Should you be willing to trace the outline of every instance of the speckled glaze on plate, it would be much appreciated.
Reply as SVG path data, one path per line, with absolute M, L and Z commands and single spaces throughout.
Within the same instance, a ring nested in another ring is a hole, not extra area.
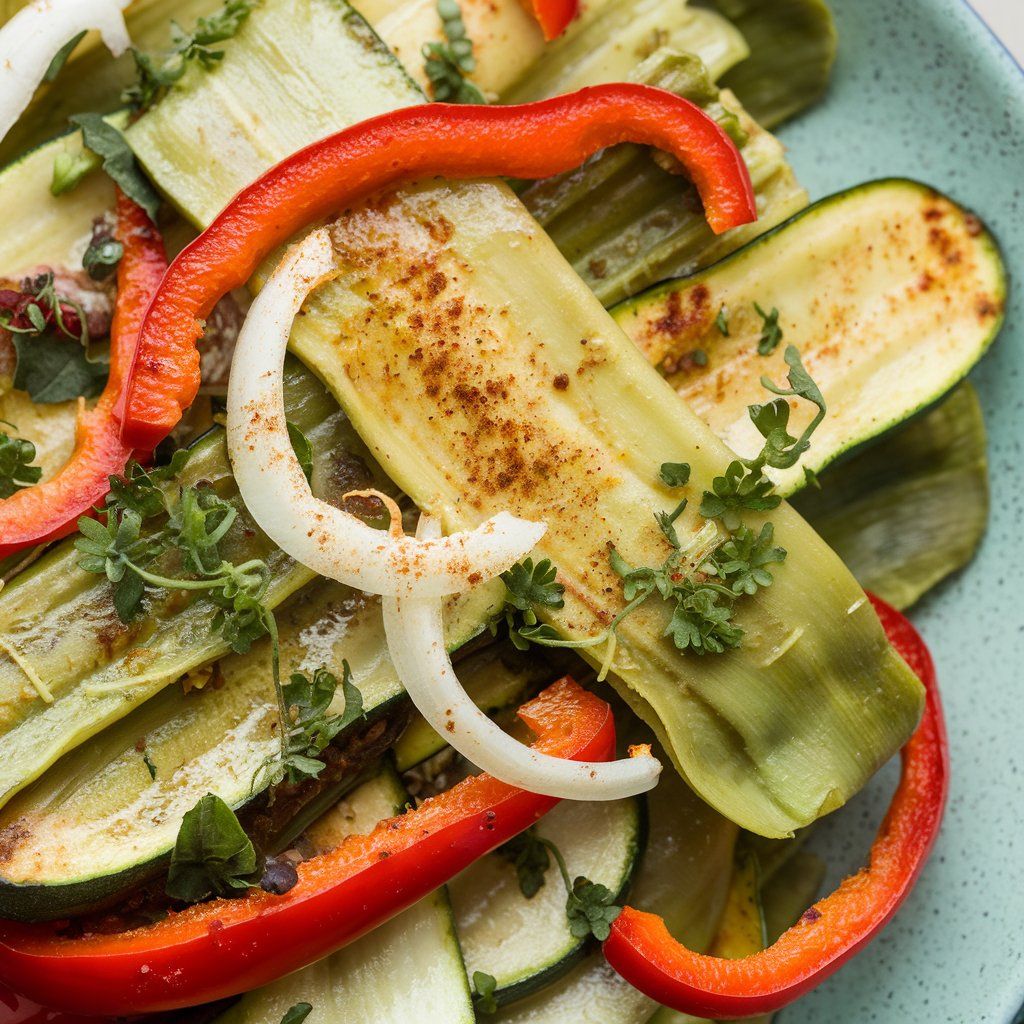
M 977 211 L 1000 239 L 1011 274 L 1011 309 L 1003 334 L 972 378 L 980 390 L 988 431 L 993 510 L 988 534 L 976 561 L 910 611 L 934 653 L 947 712 L 953 767 L 951 798 L 942 834 L 917 889 L 884 934 L 814 994 L 779 1015 L 782 1024 L 1011 1024 L 1024 1002 L 1024 555 L 1024 290 L 1019 283 L 1024 264 L 1024 73 L 963 0 L 831 0 L 839 31 L 839 53 L 833 86 L 825 102 L 781 131 L 800 178 L 816 198 L 873 177 L 904 174 L 931 183 Z M 890 769 L 833 819 L 823 823 L 813 844 L 829 858 L 832 882 L 860 865 L 896 779 Z

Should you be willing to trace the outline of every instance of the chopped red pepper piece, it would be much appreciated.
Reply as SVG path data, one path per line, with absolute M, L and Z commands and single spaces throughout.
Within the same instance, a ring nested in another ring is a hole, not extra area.
M 551 41 L 561 35 L 578 13 L 579 0 L 530 0 L 534 16 L 539 24 L 547 41 Z
M 242 898 L 213 900 L 172 914 L 156 924 L 121 933 L 63 937 L 60 922 L 29 925 L 0 921 L 0 980 L 39 1002 L 79 1014 L 121 1015 L 174 1009 L 219 999 L 261 986 L 327 955 L 364 934 L 445 883 L 472 862 L 533 824 L 559 801 L 520 790 L 482 774 L 466 780 L 408 813 L 380 822 L 370 834 L 350 837 L 334 850 L 298 865 L 299 881 L 286 895 L 276 896 L 255 888 Z M 520 709 L 519 716 L 538 736 L 535 749 L 551 755 L 581 760 L 606 760 L 614 756 L 615 730 L 610 707 L 566 676 Z
M 77 519 L 102 501 L 109 489 L 108 478 L 123 472 L 133 450 L 121 440 L 121 421 L 115 410 L 131 367 L 144 315 L 168 264 L 159 232 L 143 210 L 118 190 L 116 235 L 125 250 L 118 269 L 115 313 L 111 329 L 110 366 L 109 379 L 96 405 L 78 416 L 75 445 L 71 458 L 52 479 L 24 489 L 0 501 L 0 558 L 75 531 Z
M 635 84 L 609 84 L 521 106 L 427 104 L 396 110 L 353 126 L 292 155 L 239 193 L 206 231 L 174 260 L 146 315 L 127 393 L 123 438 L 129 446 L 150 450 L 173 429 L 198 392 L 200 376 L 196 345 L 205 318 L 222 295 L 246 283 L 269 252 L 308 225 L 390 185 L 436 175 L 454 179 L 484 177 L 544 178 L 576 167 L 597 150 L 626 141 L 652 145 L 676 155 L 698 188 L 711 226 L 718 233 L 756 219 L 756 209 L 748 171 L 736 147 L 722 129 L 697 106 L 669 92 Z
M 870 597 L 892 644 L 924 682 L 927 693 L 925 712 L 920 725 L 902 751 L 902 778 L 872 848 L 869 866 L 844 881 L 835 892 L 811 906 L 798 923 L 764 951 L 739 959 L 724 959 L 695 953 L 673 939 L 659 916 L 626 907 L 614 923 L 603 952 L 611 965 L 629 982 L 655 1000 L 682 1013 L 717 1019 L 733 1019 L 776 1012 L 819 984 L 874 937 L 890 919 L 914 886 L 937 836 L 947 796 L 949 767 L 945 727 L 932 658 L 918 633 L 901 614 L 874 596 Z

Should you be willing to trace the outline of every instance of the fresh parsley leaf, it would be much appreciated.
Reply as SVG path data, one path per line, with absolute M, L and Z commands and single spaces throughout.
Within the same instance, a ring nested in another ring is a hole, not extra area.
M 488 1015 L 496 1013 L 499 1007 L 495 997 L 496 979 L 487 973 L 479 971 L 474 971 L 472 980 L 475 991 L 473 998 L 474 1007 L 478 1012 Z
M 318 777 L 325 765 L 320 755 L 341 732 L 363 715 L 362 693 L 353 683 L 349 663 L 343 660 L 342 690 L 344 698 L 344 709 L 341 715 L 330 715 L 328 711 L 335 697 L 339 683 L 335 675 L 323 667 L 317 669 L 312 678 L 302 673 L 294 673 L 282 688 L 282 696 L 288 724 L 286 731 L 287 751 L 279 757 L 266 761 L 256 776 L 266 773 L 270 786 L 286 780 L 291 783 Z
M 311 1004 L 307 1002 L 299 1002 L 290 1007 L 284 1014 L 281 1020 L 281 1024 L 302 1024 L 311 1012 L 313 1008 Z
M 720 308 L 715 319 L 715 325 L 722 336 L 728 337 L 730 334 L 728 323 L 727 312 L 724 303 Z
M 441 20 L 446 42 L 429 42 L 423 46 L 424 68 L 436 100 L 442 102 L 467 103 L 486 103 L 485 98 L 478 88 L 463 76 L 472 72 L 476 66 L 472 42 L 469 38 L 462 17 L 462 12 L 457 0 L 438 0 L 437 10 Z
M 523 562 L 515 564 L 500 576 L 506 587 L 506 594 L 503 615 L 508 627 L 510 639 L 517 649 L 524 650 L 539 638 L 547 635 L 558 636 L 551 627 L 540 624 L 535 610 L 537 606 L 558 610 L 564 606 L 564 587 L 556 582 L 557 570 L 547 558 L 536 564 L 528 557 Z
M 78 527 L 81 535 L 75 542 L 75 547 L 81 556 L 78 562 L 79 567 L 88 572 L 104 575 L 114 586 L 114 606 L 122 622 L 130 622 L 138 611 L 144 594 L 144 584 L 135 563 L 147 561 L 153 555 L 153 545 L 141 536 L 142 518 L 133 510 L 125 510 L 119 515 L 112 513 L 107 515 L 105 525 L 88 517 L 79 518 Z
M 253 845 L 234 813 L 222 799 L 212 794 L 206 794 L 183 818 L 172 854 L 166 887 L 167 894 L 173 898 L 190 903 L 198 902 L 212 895 L 223 897 L 237 895 L 253 886 L 257 872 L 257 856 Z
M 290 1007 L 285 1013 L 281 1020 L 281 1024 L 301 1024 L 311 1012 L 313 1008 L 311 1004 L 307 1002 L 299 1002 Z
M 783 332 L 778 322 L 779 310 L 773 307 L 770 313 L 766 313 L 759 304 L 755 302 L 754 307 L 763 322 L 758 345 L 758 355 L 766 356 L 773 352 L 783 338 Z
M 593 882 L 582 876 L 575 879 L 567 900 L 566 909 L 571 934 L 577 938 L 586 938 L 591 935 L 599 941 L 603 941 L 609 937 L 611 925 L 620 914 L 622 908 L 614 904 L 614 894 L 603 884 Z
M 677 589 L 675 609 L 665 632 L 679 650 L 691 650 L 697 654 L 722 654 L 725 650 L 740 647 L 744 631 L 732 622 L 733 608 L 729 594 L 725 596 L 727 603 L 723 604 L 723 593 L 713 586 L 690 583 Z
M 804 367 L 798 349 L 790 344 L 785 350 L 784 359 L 790 368 L 787 376 L 789 388 L 781 388 L 764 375 L 761 379 L 762 386 L 773 393 L 784 398 L 792 396 L 804 399 L 817 407 L 818 412 L 788 452 L 776 454 L 776 460 L 767 463 L 778 468 L 788 468 L 795 464 L 799 458 L 810 446 L 810 438 L 823 420 L 827 412 L 826 402 L 818 386 Z M 751 417 L 763 434 L 754 410 L 758 407 L 751 407 Z M 774 402 L 768 405 L 784 405 L 788 407 L 788 403 Z
M 13 437 L 6 433 L 0 431 L 0 499 L 8 498 L 18 490 L 38 482 L 42 473 L 41 467 L 30 465 L 36 458 L 36 449 L 33 443 L 25 439 Z
M 111 476 L 109 480 L 109 490 L 105 500 L 105 509 L 119 512 L 130 509 L 138 513 L 141 519 L 146 520 L 167 511 L 167 496 L 159 484 L 177 477 L 191 458 L 192 452 L 188 449 L 177 449 L 166 465 L 148 469 L 133 461 L 128 464 L 123 477 Z
M 235 36 L 250 14 L 259 4 L 259 0 L 229 0 L 221 9 L 206 17 L 199 18 L 191 32 L 187 32 L 175 22 L 171 23 L 173 48 L 170 53 L 159 56 L 146 54 L 136 49 L 132 50 L 138 81 L 123 92 L 122 99 L 142 109 L 148 108 L 182 79 L 190 64 L 197 64 L 205 70 L 214 68 L 224 58 L 224 51 L 212 47 Z
M 758 469 L 753 470 L 741 460 L 735 460 L 728 465 L 725 475 L 714 478 L 712 484 L 713 492 L 704 492 L 700 509 L 701 515 L 707 519 L 720 519 L 727 530 L 737 530 L 742 524 L 741 512 L 748 511 L 759 513 L 773 510 L 781 504 L 781 498 L 773 493 L 775 484 Z
M 70 117 L 70 122 L 81 129 L 85 146 L 102 159 L 103 169 L 125 194 L 145 210 L 152 220 L 156 221 L 160 203 L 156 191 L 142 172 L 122 133 L 97 113 L 84 113 Z
M 170 511 L 166 529 L 169 543 L 180 551 L 186 571 L 196 574 L 211 574 L 217 572 L 222 563 L 219 546 L 237 518 L 237 508 L 217 495 L 213 488 L 188 486 L 181 489 L 179 500 Z
M 692 469 L 688 463 L 663 463 L 660 468 L 659 473 L 660 478 L 668 487 L 679 487 L 684 486 L 688 483 Z
M 52 83 L 58 76 L 73 51 L 88 32 L 83 30 L 70 39 L 54 56 L 44 75 L 43 82 Z
M 758 589 L 770 586 L 774 581 L 772 573 L 767 569 L 768 565 L 783 562 L 787 555 L 786 549 L 773 546 L 774 526 L 769 522 L 763 524 L 760 533 L 756 535 L 750 528 L 742 527 L 716 549 L 711 559 L 702 566 L 703 571 L 720 578 L 736 594 L 754 595 Z
M 111 277 L 116 270 L 124 254 L 124 246 L 114 238 L 105 238 L 98 240 L 92 241 L 84 253 L 82 261 L 83 267 L 91 279 L 97 281 L 104 281 Z
M 308 482 L 312 481 L 313 465 L 313 450 L 310 441 L 298 426 L 289 421 L 286 425 L 290 442 L 297 459 Z
M 546 841 L 540 838 L 532 827 L 521 833 L 501 846 L 497 852 L 514 865 L 522 894 L 529 900 L 545 885 L 545 876 L 551 862 Z

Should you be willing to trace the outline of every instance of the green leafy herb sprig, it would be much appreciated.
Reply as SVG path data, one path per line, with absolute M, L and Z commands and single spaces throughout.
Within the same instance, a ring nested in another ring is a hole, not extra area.
M 37 455 L 35 446 L 31 441 L 12 436 L 5 432 L 0 432 L 0 499 L 9 498 L 17 491 L 38 482 L 42 473 L 41 467 L 32 465 Z M 5 424 L 13 429 L 13 424 Z
M 476 969 L 473 974 L 472 980 L 474 989 L 473 1002 L 475 1010 L 482 1014 L 491 1015 L 497 1012 L 499 1005 L 495 997 L 495 992 L 497 985 L 496 979 L 491 975 Z
M 86 571 L 103 575 L 114 585 L 114 606 L 121 621 L 130 623 L 138 613 L 147 587 L 157 590 L 204 592 L 217 607 L 210 627 L 237 653 L 247 653 L 254 641 L 267 634 L 271 639 L 273 672 L 279 694 L 279 648 L 275 617 L 265 602 L 271 579 L 266 561 L 254 558 L 238 565 L 224 558 L 219 548 L 237 518 L 237 509 L 206 486 L 180 485 L 177 489 L 164 485 L 178 475 L 190 455 L 182 449 L 165 467 L 148 471 L 133 463 L 122 479 L 112 477 L 103 512 L 104 522 L 84 517 L 77 522 L 81 536 L 74 543 L 80 554 L 79 565 Z M 185 575 L 169 576 L 155 570 L 156 560 L 177 561 Z M 165 513 L 167 517 L 162 529 L 143 533 L 143 523 Z
M 224 50 L 212 48 L 235 36 L 242 25 L 259 4 L 259 0 L 228 0 L 221 9 L 206 17 L 199 18 L 191 32 L 187 32 L 177 22 L 171 21 L 172 48 L 169 53 L 158 56 L 147 54 L 133 48 L 132 52 L 137 72 L 137 82 L 123 92 L 123 100 L 143 109 L 148 108 L 168 90 L 180 81 L 191 64 L 196 64 L 208 71 L 224 59 Z
M 584 939 L 592 936 L 602 942 L 609 936 L 610 927 L 621 911 L 621 907 L 615 905 L 615 895 L 603 884 L 593 882 L 582 876 L 571 880 L 564 858 L 556 845 L 529 828 L 499 848 L 499 853 L 514 864 L 521 890 L 526 898 L 531 899 L 545 883 L 545 876 L 553 856 L 567 891 L 566 911 L 570 932 L 575 938 Z
M 229 897 L 239 895 L 253 886 L 257 880 L 258 862 L 255 848 L 234 813 L 222 799 L 212 794 L 206 794 L 183 817 L 172 854 L 165 892 L 175 899 L 194 904 L 211 896 Z
M 341 684 L 344 697 L 343 714 L 328 714 L 339 684 L 337 677 L 324 667 L 317 669 L 312 678 L 302 673 L 293 673 L 282 689 L 286 727 L 286 746 L 280 757 L 267 760 L 257 772 L 256 778 L 263 777 L 270 786 L 287 780 L 290 784 L 317 777 L 326 766 L 321 756 L 331 742 L 348 726 L 364 715 L 361 691 L 353 684 L 349 663 L 345 659 Z
M 506 601 L 503 613 L 511 642 L 518 650 L 526 650 L 530 645 L 532 634 L 547 627 L 540 626 L 535 610 L 537 606 L 558 610 L 564 606 L 564 587 L 556 581 L 557 571 L 548 558 L 536 564 L 528 557 L 522 562 L 514 565 L 500 576 L 506 587 Z M 496 628 L 496 622 L 492 626 L 492 633 Z
M 818 387 L 803 366 L 797 348 L 791 345 L 785 350 L 785 361 L 790 368 L 788 374 L 789 388 L 780 388 L 766 377 L 761 378 L 762 387 L 782 397 L 766 404 L 751 405 L 748 410 L 749 416 L 764 440 L 762 451 L 753 459 L 737 459 L 730 463 L 724 475 L 714 479 L 712 492 L 704 492 L 700 513 L 707 519 L 720 519 L 727 530 L 734 531 L 740 527 L 743 511 L 762 513 L 776 509 L 783 499 L 775 493 L 775 484 L 763 473 L 766 467 L 788 469 L 795 465 L 810 445 L 810 440 L 826 413 L 826 403 Z M 799 397 L 817 406 L 818 412 L 798 438 L 789 433 L 790 406 L 785 397 Z
M 424 68 L 435 99 L 440 102 L 483 104 L 487 101 L 476 85 L 466 79 L 465 75 L 474 72 L 476 65 L 472 40 L 468 37 L 458 0 L 438 0 L 437 7 L 445 37 L 445 42 L 430 42 L 423 45 Z
M 701 654 L 719 654 L 742 645 L 743 631 L 733 620 L 736 602 L 775 582 L 770 566 L 783 563 L 787 551 L 774 544 L 774 526 L 766 521 L 756 533 L 743 523 L 744 512 L 767 513 L 782 502 L 764 468 L 792 468 L 810 445 L 810 439 L 826 414 L 826 401 L 803 365 L 796 347 L 786 347 L 789 388 L 781 388 L 764 376 L 761 385 L 780 397 L 768 403 L 749 406 L 749 416 L 764 439 L 763 449 L 753 460 L 735 459 L 702 497 L 700 513 L 709 522 L 684 549 L 674 525 L 689 503 L 684 496 L 671 511 L 656 513 L 656 521 L 671 549 L 662 565 L 633 567 L 612 547 L 609 552 L 610 567 L 621 579 L 626 604 L 600 634 L 580 640 L 564 640 L 549 624 L 538 622 L 536 607 L 561 608 L 563 587 L 554 583 L 557 571 L 546 559 L 535 568 L 529 559 L 502 575 L 507 590 L 504 616 L 516 646 L 532 643 L 552 647 L 586 648 L 608 643 L 600 679 L 610 667 L 618 624 L 654 595 L 674 605 L 665 633 L 679 650 Z M 815 405 L 819 411 L 798 438 L 789 434 L 790 397 L 798 397 Z M 659 475 L 666 487 L 686 487 L 691 468 L 685 463 L 663 463 Z M 717 541 L 709 552 L 703 538 L 708 531 Z M 722 537 L 713 520 L 719 521 L 726 534 Z
M 762 327 L 758 345 L 758 355 L 765 356 L 770 354 L 777 348 L 783 337 L 783 331 L 778 322 L 779 316 L 779 310 L 773 307 L 770 313 L 766 313 L 760 305 L 755 302 L 754 308 L 762 320 Z M 726 329 L 723 334 L 729 334 Z

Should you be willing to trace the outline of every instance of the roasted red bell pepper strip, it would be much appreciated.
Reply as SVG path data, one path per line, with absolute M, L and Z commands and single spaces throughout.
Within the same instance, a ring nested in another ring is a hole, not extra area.
M 109 490 L 108 477 L 122 473 L 134 451 L 121 440 L 121 421 L 115 410 L 121 399 L 125 382 L 132 365 L 144 314 L 168 266 L 161 236 L 145 212 L 118 190 L 116 236 L 125 250 L 117 274 L 117 296 L 111 332 L 110 371 L 107 383 L 94 408 L 80 412 L 76 428 L 75 447 L 69 460 L 52 479 L 24 489 L 0 501 L 0 558 L 25 548 L 62 537 L 75 530 L 77 520 L 100 502 Z
M 493 177 L 542 178 L 573 168 L 599 149 L 625 141 L 649 144 L 676 155 L 696 184 L 712 227 L 717 233 L 757 218 L 749 173 L 734 144 L 717 124 L 694 104 L 665 91 L 635 84 L 609 84 L 522 106 L 495 106 L 428 104 L 396 110 L 366 121 L 297 152 L 239 193 L 203 234 L 184 249 L 171 266 L 146 315 L 127 393 L 123 438 L 128 446 L 150 450 L 171 431 L 199 388 L 199 358 L 196 347 L 204 319 L 225 293 L 246 283 L 264 259 L 276 247 L 308 225 L 392 184 L 436 175 L 451 178 Z
M 298 865 L 299 883 L 282 897 L 254 889 L 243 898 L 200 903 L 147 927 L 118 934 L 63 938 L 59 922 L 29 925 L 0 921 L 0 980 L 28 997 L 55 1008 L 81 1014 L 121 1015 L 174 1009 L 227 997 L 262 985 L 302 967 L 355 940 L 443 884 L 475 860 L 531 825 L 559 801 L 520 790 L 482 774 L 468 779 L 406 814 L 379 823 L 370 835 L 349 837 L 337 849 Z M 565 677 L 520 709 L 519 716 L 537 734 L 536 749 L 552 755 L 580 760 L 606 760 L 614 756 L 615 728 L 609 706 Z
M 550 41 L 561 35 L 566 29 L 578 12 L 579 0 L 531 0 L 532 11 L 542 30 L 546 40 Z
M 652 998 L 680 1012 L 715 1019 L 732 1019 L 774 1013 L 816 986 L 871 940 L 891 918 L 915 884 L 937 835 L 948 791 L 949 767 L 945 728 L 932 658 L 919 635 L 905 617 L 879 599 L 871 598 L 891 643 L 923 681 L 927 692 L 925 712 L 919 727 L 902 751 L 902 778 L 871 850 L 870 864 L 808 910 L 798 923 L 764 951 L 739 959 L 723 959 L 695 953 L 673 939 L 660 916 L 626 907 L 615 921 L 603 950 L 608 961 L 626 980 Z

